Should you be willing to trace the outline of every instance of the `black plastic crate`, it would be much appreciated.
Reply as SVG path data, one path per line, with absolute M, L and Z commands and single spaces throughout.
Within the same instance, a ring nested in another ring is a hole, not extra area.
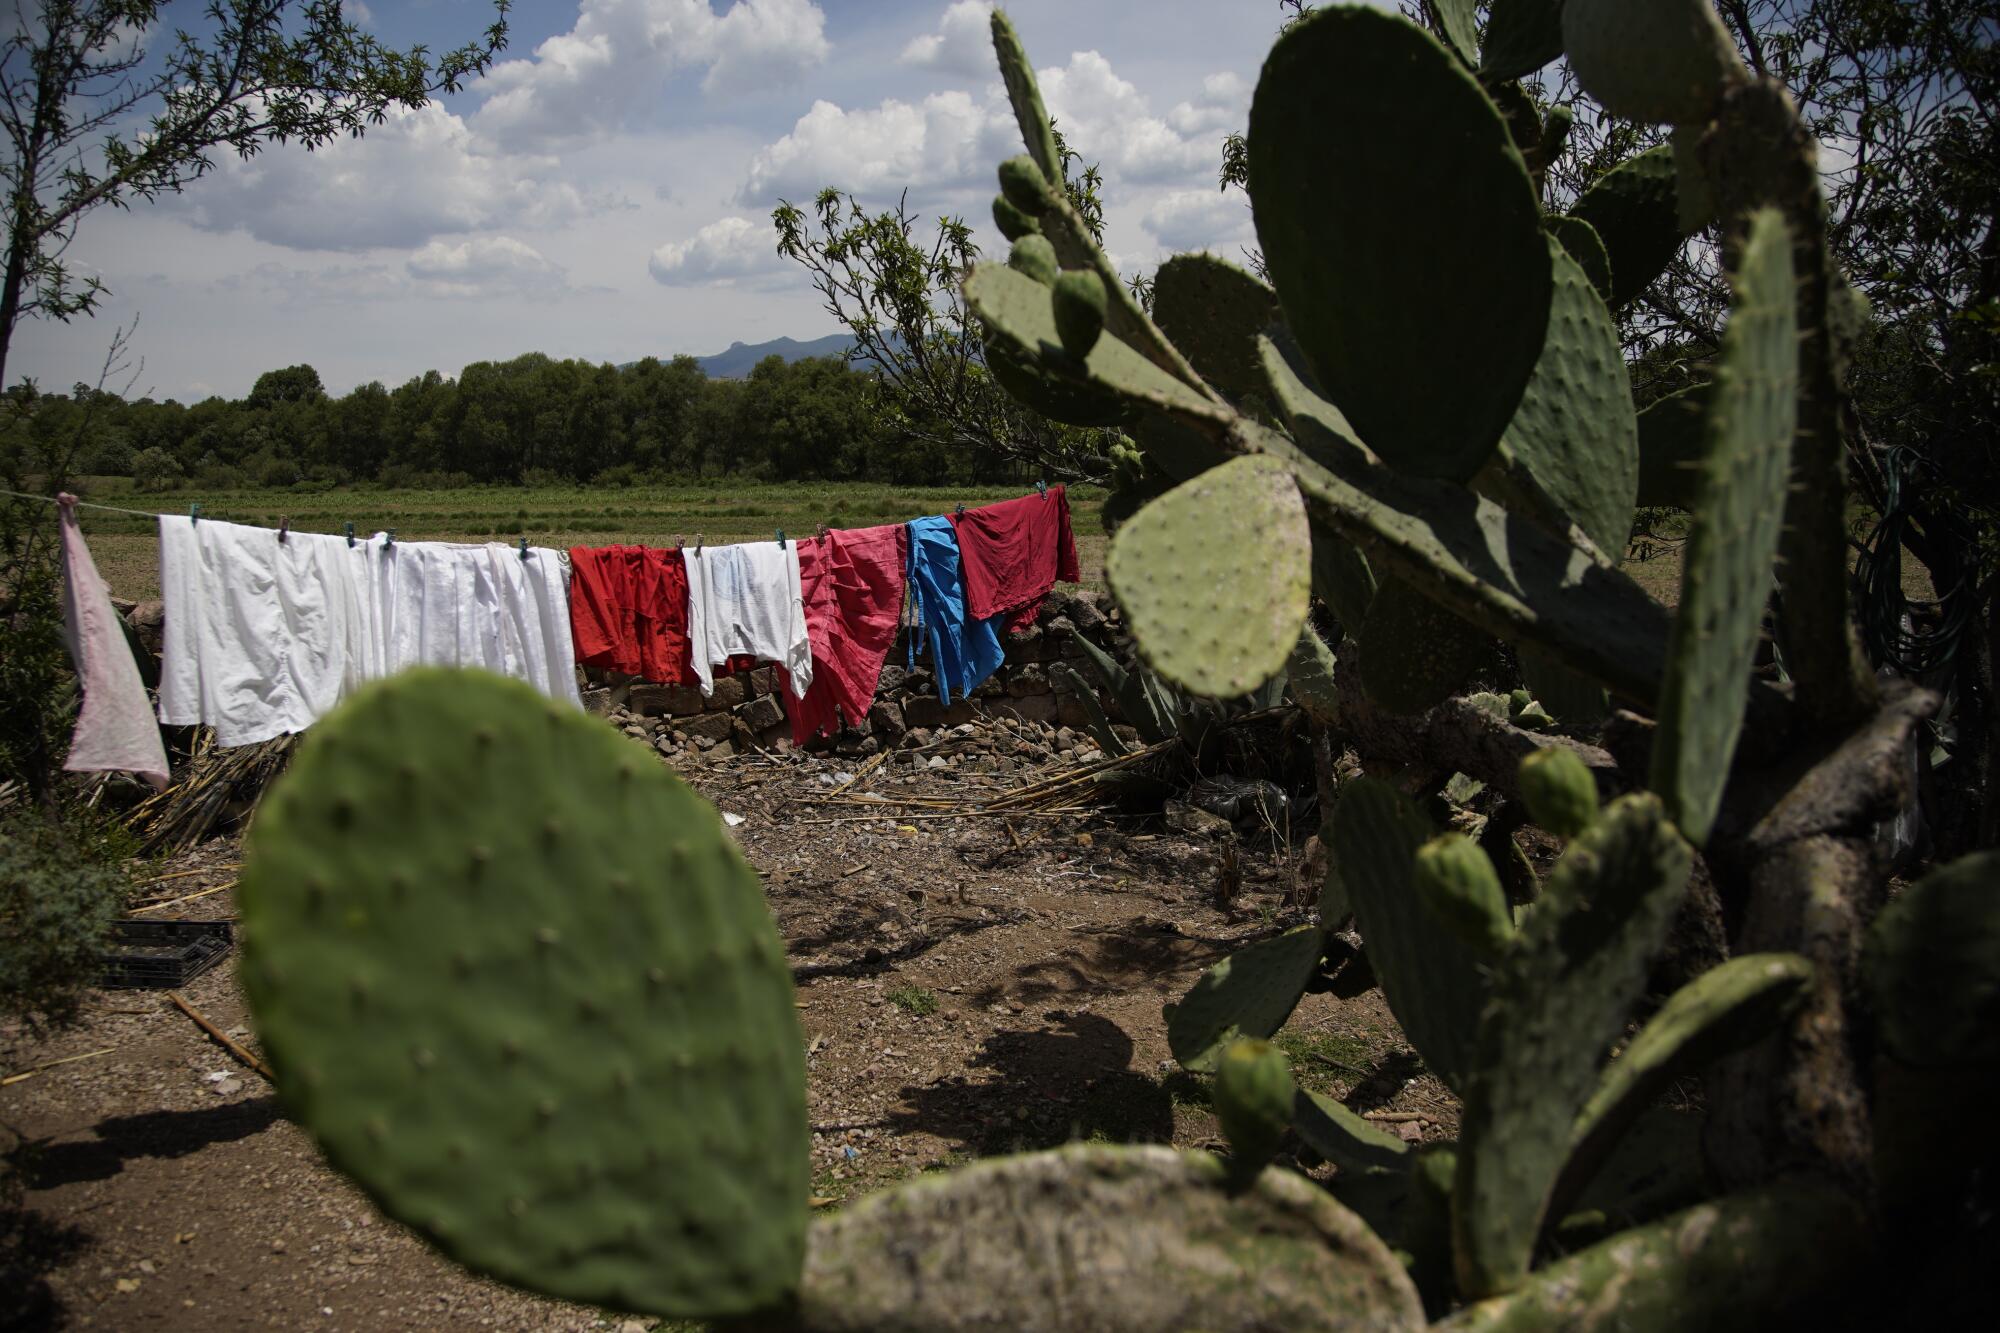
M 224 921 L 165 920 L 161 921 L 122 920 L 114 924 L 108 947 L 100 951 L 100 984 L 106 988 L 161 989 L 177 987 L 205 972 L 229 952 L 233 937 L 231 923 Z

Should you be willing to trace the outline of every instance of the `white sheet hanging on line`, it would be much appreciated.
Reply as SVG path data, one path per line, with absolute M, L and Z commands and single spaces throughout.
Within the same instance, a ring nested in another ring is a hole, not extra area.
M 162 514 L 159 520 L 161 585 L 165 605 L 159 710 L 163 724 L 213 726 L 218 746 L 239 746 L 306 729 L 366 678 L 369 626 L 358 557 L 342 537 L 293 532 L 281 543 L 275 530 Z
M 75 498 L 65 492 L 59 499 L 64 585 L 64 621 L 67 641 L 84 696 L 64 767 L 71 772 L 128 771 L 143 777 L 157 789 L 167 786 L 169 769 L 161 736 L 124 628 L 110 602 L 108 589 L 98 572 L 83 537 L 75 510 Z
M 813 675 L 796 546 L 771 541 L 685 551 L 689 589 L 690 656 L 704 696 L 713 693 L 713 667 L 740 653 L 782 663 L 790 674 L 794 696 L 803 698 Z
M 273 530 L 165 515 L 160 518 L 162 588 L 166 604 L 160 717 L 166 724 L 210 724 L 221 746 L 243 745 L 304 729 L 365 682 L 417 664 L 478 667 L 525 680 L 547 695 L 579 705 L 561 552 L 539 548 L 521 551 L 498 544 L 390 543 L 384 533 L 350 546 L 345 537 L 293 532 L 281 543 Z
M 378 533 L 365 544 L 369 593 L 376 621 L 369 674 L 384 675 L 418 664 L 481 668 L 527 681 L 546 695 L 580 705 L 561 552 L 530 547 L 524 559 L 520 549 L 499 544 L 390 543 Z

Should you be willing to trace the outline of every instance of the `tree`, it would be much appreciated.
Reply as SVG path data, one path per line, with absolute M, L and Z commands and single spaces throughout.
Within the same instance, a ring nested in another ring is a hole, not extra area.
M 880 376 L 878 402 L 898 433 L 965 459 L 970 469 L 994 462 L 1023 465 L 1054 478 L 1100 478 L 1108 470 L 1112 431 L 1073 428 L 1047 419 L 1009 396 L 993 379 L 984 363 L 981 334 L 966 309 L 957 283 L 980 252 L 961 217 L 940 217 L 930 242 L 920 242 L 905 194 L 893 208 L 872 214 L 853 196 L 830 187 L 814 198 L 811 215 L 783 199 L 772 214 L 779 253 L 804 265 L 828 312 L 847 328 L 856 343 L 848 358 Z M 1067 192 L 1093 233 L 1101 235 L 1102 211 L 1095 165 L 1069 171 L 1078 158 L 1058 136 Z
M 0 168 L 7 220 L 5 276 L 0 281 L 0 385 L 4 385 L 7 352 L 19 321 L 32 315 L 63 320 L 92 311 L 104 289 L 94 276 L 77 280 L 62 259 L 80 221 L 91 210 L 179 192 L 213 168 L 217 149 L 249 157 L 270 144 L 297 143 L 312 148 L 382 122 L 391 107 L 418 107 L 484 70 L 505 42 L 508 0 L 493 0 L 497 19 L 479 38 L 433 61 L 423 46 L 400 51 L 385 46 L 345 16 L 340 0 L 210 0 L 206 23 L 189 30 L 165 28 L 160 0 L 42 0 L 16 9 L 15 28 L 0 45 L 0 131 L 8 140 Z

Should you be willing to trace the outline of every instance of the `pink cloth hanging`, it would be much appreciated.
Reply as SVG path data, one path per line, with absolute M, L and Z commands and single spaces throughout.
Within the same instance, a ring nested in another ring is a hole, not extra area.
M 813 677 L 803 698 L 791 694 L 788 675 L 783 695 L 795 745 L 802 745 L 814 735 L 834 735 L 843 719 L 849 727 L 860 727 L 873 703 L 883 663 L 896 637 L 904 595 L 905 529 L 901 523 L 857 530 L 832 530 L 823 537 L 797 542 L 808 634 L 813 660 Z
M 68 771 L 126 771 L 138 774 L 160 790 L 168 784 L 169 769 L 158 725 L 123 628 L 86 545 L 75 512 L 76 498 L 66 493 L 58 497 L 65 593 L 64 606 L 66 637 L 84 697 L 64 768 Z

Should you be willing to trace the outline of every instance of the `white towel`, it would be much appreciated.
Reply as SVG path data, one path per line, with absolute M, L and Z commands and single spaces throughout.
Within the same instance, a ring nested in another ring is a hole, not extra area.
M 740 544 L 685 552 L 689 587 L 690 656 L 704 696 L 713 693 L 712 667 L 739 653 L 784 664 L 796 697 L 803 698 L 812 680 L 812 662 L 802 594 L 799 561 L 795 545 L 789 541 Z

